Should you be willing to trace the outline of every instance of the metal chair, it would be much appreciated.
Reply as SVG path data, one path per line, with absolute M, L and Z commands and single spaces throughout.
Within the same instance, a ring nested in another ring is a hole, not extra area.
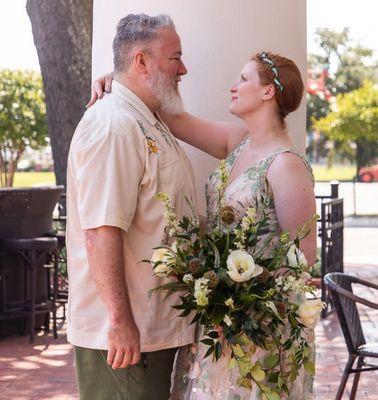
M 353 373 L 355 374 L 350 397 L 351 400 L 355 400 L 359 380 L 361 372 L 378 370 L 378 365 L 373 365 L 365 363 L 364 358 L 378 358 L 378 342 L 372 343 L 366 343 L 356 303 L 359 303 L 374 309 L 378 310 L 378 304 L 358 296 L 353 293 L 352 284 L 357 284 L 378 290 L 378 285 L 341 273 L 328 273 L 324 278 L 326 284 L 331 292 L 332 298 L 347 346 L 349 355 L 335 400 L 341 400 L 349 375 Z M 357 358 L 357 367 L 353 368 L 354 363 Z

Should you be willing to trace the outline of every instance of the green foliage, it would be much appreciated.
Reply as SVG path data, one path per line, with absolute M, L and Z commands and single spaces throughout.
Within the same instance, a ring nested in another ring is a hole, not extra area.
M 327 71 L 325 82 L 325 86 L 331 95 L 335 96 L 341 93 L 346 93 L 356 89 L 362 86 L 365 80 L 378 81 L 378 74 L 377 61 L 373 59 L 373 54 L 372 50 L 353 43 L 350 38 L 348 28 L 344 28 L 341 32 L 336 32 L 326 28 L 316 30 L 317 41 L 321 49 L 321 54 L 309 54 L 308 59 L 308 68 L 313 70 L 322 71 Z M 312 130 L 314 121 L 326 116 L 330 110 L 329 101 L 321 94 L 317 95 L 307 94 L 307 130 Z
M 315 122 L 315 127 L 324 133 L 330 139 L 341 144 L 348 144 L 350 149 L 354 150 L 357 163 L 357 169 L 374 161 L 378 154 L 378 87 L 371 82 L 365 81 L 362 87 L 345 94 L 341 94 L 336 97 L 335 109 L 326 116 Z M 362 147 L 369 148 L 371 151 L 359 151 Z
M 0 160 L 1 186 L 12 186 L 13 182 L 13 177 L 16 170 L 18 162 L 27 147 L 37 149 L 48 143 L 47 132 L 46 113 L 42 80 L 39 73 L 32 71 L 2 69 L 0 73 Z

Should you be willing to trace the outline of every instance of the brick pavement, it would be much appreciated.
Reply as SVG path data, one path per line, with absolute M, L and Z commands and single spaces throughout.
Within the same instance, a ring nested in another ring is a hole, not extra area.
M 50 335 L 39 334 L 34 344 L 28 344 L 28 337 L 12 336 L 0 342 L 0 400 L 78 400 L 73 363 L 73 349 L 66 341 L 64 328 L 59 331 L 59 339 L 55 341 Z M 331 314 L 326 320 L 321 321 L 316 330 L 317 358 L 317 373 L 315 381 L 315 388 L 316 400 L 333 400 L 347 359 L 347 350 L 335 315 Z M 378 372 L 367 372 L 361 375 L 357 399 L 378 400 L 378 384 L 377 386 Z M 378 329 L 378 312 L 361 308 L 360 310 L 367 338 L 375 336 Z M 378 278 L 377 266 L 351 266 L 346 267 L 346 272 L 377 282 Z M 352 376 L 344 394 L 344 399 L 348 399 L 352 380 Z M 373 296 L 370 292 L 368 296 Z

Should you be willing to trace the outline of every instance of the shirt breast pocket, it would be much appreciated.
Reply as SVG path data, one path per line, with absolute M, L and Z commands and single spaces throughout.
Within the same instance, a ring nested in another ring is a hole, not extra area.
M 166 193 L 174 194 L 181 188 L 180 181 L 182 180 L 182 176 L 181 171 L 182 167 L 180 161 L 179 154 L 171 152 L 167 153 L 159 153 L 158 168 L 158 191 Z

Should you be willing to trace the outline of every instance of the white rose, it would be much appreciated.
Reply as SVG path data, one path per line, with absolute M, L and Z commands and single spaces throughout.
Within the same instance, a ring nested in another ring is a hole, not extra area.
M 241 250 L 236 250 L 231 252 L 227 259 L 227 266 L 228 270 L 227 273 L 230 277 L 230 278 L 236 282 L 243 282 L 247 281 L 263 272 L 263 269 L 255 263 L 253 257 L 245 251 Z
M 320 318 L 320 312 L 324 307 L 324 303 L 319 299 L 315 299 L 313 300 L 306 300 L 299 305 L 298 312 L 301 322 L 304 325 L 308 328 L 314 329 Z
M 303 252 L 299 249 L 293 244 L 290 248 L 287 254 L 287 256 L 288 262 L 291 267 L 306 266 L 307 264 L 307 260 Z
M 193 281 L 193 276 L 190 274 L 185 274 L 183 277 L 183 281 L 184 283 L 188 283 Z

